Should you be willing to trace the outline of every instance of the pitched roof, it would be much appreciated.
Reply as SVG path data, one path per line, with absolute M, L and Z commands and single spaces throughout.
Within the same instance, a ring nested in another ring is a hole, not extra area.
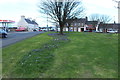
M 29 19 L 25 19 L 25 20 L 27 23 L 32 24 L 31 20 Z
M 89 26 L 87 27 L 95 28 L 98 23 L 98 21 L 86 21 L 85 24 Z
M 86 21 L 85 24 L 89 25 L 94 24 L 98 24 L 98 21 Z
M 32 21 L 29 19 L 25 19 L 25 21 L 29 24 L 34 24 L 38 25 L 33 19 Z
M 70 23 L 85 23 L 87 21 L 86 18 L 80 18 L 78 19 L 67 19 L 67 22 Z
M 99 28 L 112 28 L 116 29 L 120 28 L 120 24 L 116 24 L 112 23 L 110 24 L 101 24 L 100 23 Z
M 38 25 L 33 19 L 32 22 L 32 23 Z

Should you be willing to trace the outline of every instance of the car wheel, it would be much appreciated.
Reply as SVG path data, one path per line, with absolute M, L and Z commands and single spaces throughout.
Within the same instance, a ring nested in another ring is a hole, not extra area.
M 5 33 L 4 38 L 7 38 L 7 34 L 6 35 Z
M 2 33 L 2 38 L 4 38 L 4 35 Z
M 5 35 L 6 39 L 8 36 L 9 35 Z

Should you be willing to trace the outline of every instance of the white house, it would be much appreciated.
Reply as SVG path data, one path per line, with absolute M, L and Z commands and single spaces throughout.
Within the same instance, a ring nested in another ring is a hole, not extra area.
M 35 29 L 39 29 L 39 27 L 37 23 L 35 22 L 36 21 L 29 18 L 25 18 L 25 16 L 21 16 L 21 18 L 17 25 L 19 27 L 17 28 L 23 27 L 27 29 L 29 31 L 33 31 Z

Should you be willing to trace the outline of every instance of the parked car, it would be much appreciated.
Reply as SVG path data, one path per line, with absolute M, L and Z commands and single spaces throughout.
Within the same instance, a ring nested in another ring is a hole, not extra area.
M 33 31 L 38 31 L 35 29 L 33 29 Z
M 97 33 L 102 33 L 102 31 L 94 31 Z
M 51 30 L 49 31 L 56 31 L 53 29 Z
M 25 31 L 27 30 L 23 27 L 19 27 L 19 28 L 14 31 Z
M 0 37 L 3 38 L 7 38 L 7 32 L 5 30 L 1 29 L 0 30 Z
M 43 30 L 38 30 L 41 31 Z
M 17 29 L 14 31 L 25 31 L 25 29 Z
M 86 30 L 83 32 L 90 32 L 90 30 Z
M 119 31 L 115 30 L 109 30 L 106 32 L 111 33 L 117 33 Z
M 46 32 L 48 30 L 46 29 L 41 29 L 41 30 Z

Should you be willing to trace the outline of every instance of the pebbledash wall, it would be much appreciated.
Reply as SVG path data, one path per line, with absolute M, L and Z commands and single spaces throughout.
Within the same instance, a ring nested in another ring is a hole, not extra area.
M 27 29 L 29 31 L 33 31 L 34 29 L 38 29 L 39 27 L 37 23 L 35 22 L 36 21 L 29 18 L 25 18 L 25 16 L 21 16 L 21 18 L 17 25 L 19 27 L 23 27 Z

